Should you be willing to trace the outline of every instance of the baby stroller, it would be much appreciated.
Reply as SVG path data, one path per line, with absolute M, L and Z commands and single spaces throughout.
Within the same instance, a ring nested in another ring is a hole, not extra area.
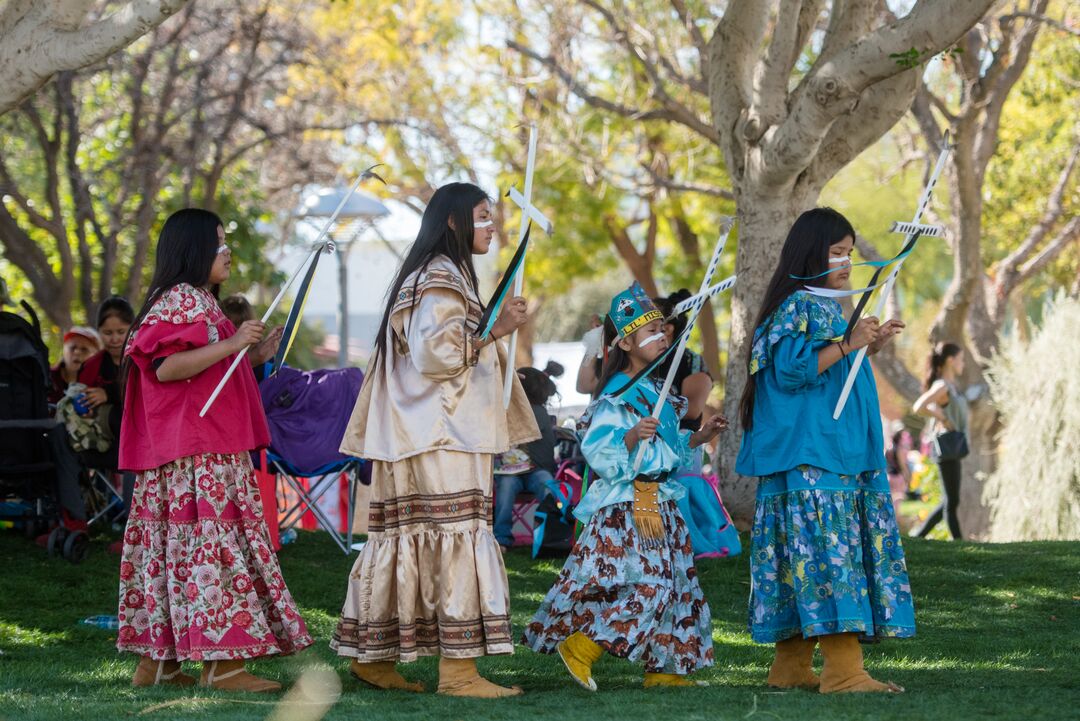
M 24 300 L 21 304 L 31 321 L 15 313 L 0 311 L 0 450 L 0 491 L 6 500 L 0 515 L 21 524 L 28 538 L 33 538 L 51 528 L 47 543 L 49 555 L 59 554 L 75 564 L 85 559 L 89 546 L 89 538 L 85 532 L 68 530 L 63 526 L 57 501 L 58 496 L 55 467 L 50 450 L 49 435 L 57 426 L 47 403 L 49 380 L 48 352 L 42 340 L 38 317 Z

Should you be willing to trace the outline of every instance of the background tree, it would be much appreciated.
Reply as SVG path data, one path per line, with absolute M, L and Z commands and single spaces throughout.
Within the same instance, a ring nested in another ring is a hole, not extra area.
M 59 72 L 79 69 L 107 58 L 162 23 L 184 6 L 189 0 L 132 0 L 116 3 L 101 3 L 94 0 L 1 0 L 0 5 L 0 92 L 0 114 L 10 111 Z
M 952 59 L 935 67 L 920 84 L 911 112 L 925 147 L 939 147 L 945 129 L 951 129 L 955 150 L 950 156 L 947 178 L 948 195 L 937 218 L 949 227 L 952 275 L 940 298 L 933 297 L 929 308 L 938 310 L 923 334 L 907 339 L 918 348 L 908 357 L 923 360 L 932 341 L 947 340 L 961 343 L 975 362 L 967 365 L 966 383 L 985 385 L 983 370 L 1015 319 L 1023 333 L 1028 316 L 1039 316 L 1044 288 L 1068 284 L 1080 268 L 1080 218 L 1075 217 L 1080 185 L 1075 169 L 1080 151 L 1080 127 L 1075 119 L 1080 108 L 1080 32 L 1069 30 L 1076 21 L 1066 4 L 1036 0 L 1002 7 L 987 16 L 962 38 Z M 987 528 L 989 506 L 983 502 L 983 478 L 995 469 L 999 419 L 995 405 L 988 396 L 974 406 L 971 421 L 972 454 L 966 462 L 961 509 L 964 530 L 977 534 Z M 909 403 L 917 391 L 921 365 L 905 364 L 892 351 L 874 364 Z
M 992 0 L 966 0 L 949 4 L 916 2 L 906 16 L 896 19 L 881 0 L 829 3 L 819 0 L 731 0 L 717 20 L 711 18 L 708 5 L 677 0 L 610 5 L 596 0 L 557 4 L 560 9 L 574 6 L 588 11 L 600 33 L 592 40 L 618 48 L 648 81 L 648 101 L 628 106 L 620 95 L 605 94 L 587 62 L 570 68 L 550 49 L 510 40 L 508 44 L 560 78 L 582 103 L 628 118 L 657 118 L 685 127 L 722 150 L 737 207 L 739 234 L 736 267 L 741 279 L 732 297 L 731 357 L 743 358 L 752 332 L 753 316 L 789 226 L 799 212 L 814 205 L 826 182 L 897 123 L 910 107 L 923 61 L 956 43 L 988 10 Z M 752 482 L 727 473 L 726 497 L 736 515 L 746 518 L 753 503 Z M 650 31 L 659 15 L 678 18 L 685 32 L 683 43 L 665 48 Z M 745 363 L 733 362 L 727 368 L 725 407 L 731 417 L 746 375 Z M 721 443 L 723 468 L 730 470 L 740 435 L 731 433 Z M 702 100 L 709 113 L 700 112 Z
M 5 140 L 0 159 L 0 240 L 6 258 L 28 278 L 35 300 L 56 327 L 70 326 L 75 305 L 88 320 L 102 297 L 117 291 L 136 301 L 143 294 L 157 225 L 173 209 L 194 204 L 216 210 L 228 218 L 231 241 L 237 249 L 235 287 L 271 276 L 256 223 L 272 219 L 268 207 L 294 208 L 297 190 L 308 183 L 332 181 L 339 164 L 330 154 L 340 145 L 343 130 L 378 122 L 362 116 L 357 106 L 330 102 L 325 86 L 297 84 L 298 74 L 323 62 L 313 32 L 301 21 L 318 2 L 268 2 L 238 4 L 216 0 L 197 0 L 127 51 L 84 71 L 62 71 L 52 85 L 0 120 Z

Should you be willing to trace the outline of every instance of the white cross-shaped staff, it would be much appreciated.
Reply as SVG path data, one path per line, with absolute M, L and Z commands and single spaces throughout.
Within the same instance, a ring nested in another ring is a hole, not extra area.
M 693 311 L 700 310 L 705 301 L 732 287 L 735 283 L 737 276 L 733 275 L 712 285 L 704 291 L 687 298 L 676 305 L 672 313 L 673 316 L 681 314 L 688 311 Z
M 923 226 L 918 224 L 928 204 L 933 190 L 951 149 L 948 133 L 946 132 L 938 159 L 917 206 L 913 219 L 910 223 L 894 223 L 893 232 L 905 232 L 908 236 L 908 242 L 916 232 L 922 234 Z M 866 355 L 868 346 L 864 346 L 858 350 L 834 410 L 833 419 L 838 420 L 843 411 L 852 389 L 861 365 Z M 885 286 L 878 299 L 873 315 L 880 318 L 895 283 L 896 278 L 906 258 L 903 258 L 896 264 L 885 281 Z M 936 231 L 933 235 L 941 235 L 943 231 Z
M 319 252 L 333 252 L 335 248 L 332 241 L 322 242 L 326 238 L 348 200 L 353 196 L 362 181 L 373 176 L 370 172 L 375 165 L 360 174 L 348 191 L 341 199 L 338 205 L 314 241 L 312 250 L 305 260 L 289 279 L 281 288 L 260 320 L 265 324 L 283 298 L 286 292 L 308 264 L 314 261 Z M 236 356 L 199 413 L 199 417 L 204 417 L 222 391 L 224 387 L 248 352 L 251 346 L 245 346 Z
M 710 284 L 717 268 L 729 234 L 734 222 L 733 218 L 727 218 L 722 225 L 720 236 L 704 275 L 697 295 L 686 301 L 701 301 L 690 305 L 691 310 L 687 325 L 678 345 L 673 354 L 670 367 L 652 413 L 651 417 L 659 419 L 663 407 L 670 392 L 674 378 L 683 355 L 690 332 L 696 322 L 701 309 L 709 296 Z M 634 475 L 638 475 L 645 453 L 645 449 L 650 441 L 647 440 L 640 444 L 634 462 Z M 717 284 L 718 287 L 727 283 L 726 288 L 734 284 L 734 277 Z
M 523 242 L 530 219 L 546 232 L 550 234 L 553 227 L 551 222 L 536 208 L 531 204 L 536 148 L 536 126 L 530 124 L 527 160 L 525 172 L 524 195 L 511 187 L 509 199 L 521 209 L 521 217 L 518 243 Z M 511 335 L 508 348 L 507 365 L 504 380 L 503 405 L 508 408 L 512 390 L 513 377 L 516 372 L 515 364 L 517 335 L 516 328 Z M 523 289 L 525 260 L 524 256 L 514 278 L 513 296 L 520 296 Z

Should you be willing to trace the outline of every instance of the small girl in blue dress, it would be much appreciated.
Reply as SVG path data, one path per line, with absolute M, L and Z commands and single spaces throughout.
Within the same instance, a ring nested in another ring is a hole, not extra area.
M 739 406 L 744 435 L 735 471 L 759 478 L 752 536 L 750 613 L 749 626 L 754 641 L 777 646 L 768 680 L 769 686 L 817 688 L 823 693 L 855 691 L 898 692 L 902 688 L 873 680 L 864 669 L 859 637 L 913 637 L 914 613 L 909 579 L 887 479 L 877 390 L 871 365 L 863 362 L 846 406 L 838 421 L 831 417 L 855 354 L 864 345 L 872 356 L 904 327 L 901 322 L 862 318 L 846 339 L 847 324 L 838 301 L 805 291 L 807 284 L 839 290 L 847 284 L 855 232 L 849 222 L 832 208 L 818 208 L 803 213 L 791 228 L 759 313 L 749 359 L 749 378 Z M 825 661 L 820 679 L 811 669 L 814 651 L 819 644 Z
M 524 643 L 540 653 L 558 653 L 575 681 L 588 690 L 596 690 L 590 667 L 605 651 L 619 658 L 645 662 L 645 687 L 697 685 L 685 676 L 713 663 L 710 613 L 698 582 L 688 530 L 675 502 L 686 492 L 674 479 L 678 468 L 692 460 L 692 449 L 714 438 L 728 423 L 715 415 L 693 433 L 678 426 L 686 401 L 671 395 L 656 419 L 650 416 L 659 397 L 660 384 L 646 376 L 620 396 L 613 395 L 668 348 L 662 316 L 639 284 L 635 284 L 614 298 L 604 331 L 609 353 L 602 369 L 598 396 L 579 422 L 583 456 L 598 476 L 574 512 L 586 525 L 562 570 L 524 634 Z M 633 471 L 637 453 L 644 453 L 639 471 Z

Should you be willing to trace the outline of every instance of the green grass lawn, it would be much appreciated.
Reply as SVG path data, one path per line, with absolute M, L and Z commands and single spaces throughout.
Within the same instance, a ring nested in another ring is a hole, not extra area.
M 519 648 L 513 656 L 481 660 L 480 669 L 499 683 L 523 685 L 525 696 L 501 701 L 483 701 L 376 691 L 358 686 L 327 646 L 345 591 L 346 575 L 355 556 L 346 559 L 323 535 L 303 534 L 280 554 L 286 578 L 317 641 L 316 646 L 292 658 L 255 664 L 256 671 L 289 684 L 310 664 L 330 664 L 341 679 L 342 695 L 326 719 L 579 719 L 583 721 L 697 719 L 799 719 L 1080 719 L 1080 543 L 1038 543 L 991 545 L 910 540 L 906 543 L 920 629 L 917 638 L 866 647 L 867 668 L 878 678 L 893 680 L 909 689 L 903 696 L 823 696 L 803 691 L 771 692 L 763 684 L 772 649 L 751 643 L 745 627 L 748 558 L 704 561 L 698 568 L 712 610 L 716 665 L 697 677 L 710 681 L 708 689 L 642 690 L 640 668 L 606 657 L 594 669 L 601 691 L 593 695 L 571 684 L 559 660 Z M 118 558 L 106 554 L 103 541 L 96 542 L 90 558 L 80 566 L 46 558 L 43 551 L 10 532 L 0 534 L 0 561 L 5 573 L 0 599 L 0 719 L 249 719 L 267 719 L 277 698 L 189 689 L 134 689 L 129 685 L 135 658 L 115 652 L 115 633 L 78 626 L 84 616 L 115 613 Z M 519 549 L 507 557 L 515 627 L 519 634 L 559 568 L 553 562 L 533 562 Z M 435 688 L 438 661 L 427 659 L 405 668 L 405 674 Z

